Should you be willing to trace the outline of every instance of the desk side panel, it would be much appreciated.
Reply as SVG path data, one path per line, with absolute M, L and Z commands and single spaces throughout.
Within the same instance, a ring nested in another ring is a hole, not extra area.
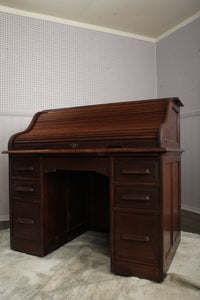
M 163 269 L 165 274 L 166 274 L 173 257 L 180 241 L 180 210 L 181 202 L 180 185 L 181 181 L 180 174 L 180 154 L 175 153 L 173 154 L 167 154 L 163 155 L 163 225 L 162 223 L 163 229 Z
M 167 116 L 165 123 L 164 122 L 161 126 L 160 133 L 160 139 L 161 147 L 168 148 L 176 149 L 180 149 L 180 108 L 176 101 L 171 101 L 169 104 Z

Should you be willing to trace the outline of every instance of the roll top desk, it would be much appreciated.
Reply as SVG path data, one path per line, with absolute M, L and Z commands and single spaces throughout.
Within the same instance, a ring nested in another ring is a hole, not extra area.
M 97 105 L 62 109 L 46 110 L 35 114 L 29 127 L 24 131 L 14 135 L 9 139 L 8 151 L 3 151 L 9 155 L 10 189 L 10 207 L 11 249 L 39 256 L 44 256 L 87 230 L 110 232 L 110 242 L 111 272 L 122 275 L 131 275 L 149 279 L 159 282 L 163 280 L 180 240 L 180 116 L 179 111 L 182 104 L 178 98 L 171 98 Z

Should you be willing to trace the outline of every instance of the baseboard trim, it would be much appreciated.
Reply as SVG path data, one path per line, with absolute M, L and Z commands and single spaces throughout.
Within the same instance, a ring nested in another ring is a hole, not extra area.
M 0 215 L 0 221 L 9 221 L 9 215 Z
M 183 210 L 184 210 L 198 214 L 200 214 L 200 208 L 191 207 L 186 205 L 182 205 L 181 208 Z

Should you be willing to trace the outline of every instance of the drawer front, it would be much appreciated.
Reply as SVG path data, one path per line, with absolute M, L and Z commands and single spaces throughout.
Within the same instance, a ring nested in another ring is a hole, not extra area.
M 40 184 L 39 182 L 35 182 L 13 181 L 11 185 L 12 195 L 12 197 L 17 198 L 24 199 L 29 202 L 29 201 L 34 202 L 40 202 Z
M 40 163 L 38 159 L 28 158 L 14 158 L 12 159 L 11 160 L 11 176 L 26 177 L 39 177 L 40 175 Z
M 17 238 L 16 237 L 30 240 L 39 242 L 41 241 L 40 230 L 40 206 L 37 204 L 26 203 L 22 202 L 14 201 L 13 204 L 13 234 L 15 238 Z
M 116 186 L 114 190 L 114 206 L 117 207 L 122 208 L 143 209 L 159 209 L 160 205 L 160 192 L 159 188 L 155 187 L 149 187 L 145 186 L 141 188 L 142 187 L 134 186 Z
M 149 215 L 132 214 L 120 212 L 116 212 L 114 218 L 114 226 L 115 230 L 114 235 L 114 255 L 115 259 L 122 259 L 137 260 L 145 262 L 155 263 L 159 263 L 159 216 Z
M 116 159 L 114 162 L 114 180 L 122 182 L 126 182 L 147 183 L 159 183 L 159 161 L 155 159 L 151 159 L 141 158 L 135 159 L 137 158 L 131 159 L 132 158 L 128 159 Z

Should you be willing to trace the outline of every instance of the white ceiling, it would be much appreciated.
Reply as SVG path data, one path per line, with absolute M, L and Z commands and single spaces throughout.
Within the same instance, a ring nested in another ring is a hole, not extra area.
M 89 24 L 127 33 L 139 35 L 155 39 L 164 33 L 196 14 L 200 13 L 200 0 L 0 0 L 0 5 L 20 10 L 74 21 Z

